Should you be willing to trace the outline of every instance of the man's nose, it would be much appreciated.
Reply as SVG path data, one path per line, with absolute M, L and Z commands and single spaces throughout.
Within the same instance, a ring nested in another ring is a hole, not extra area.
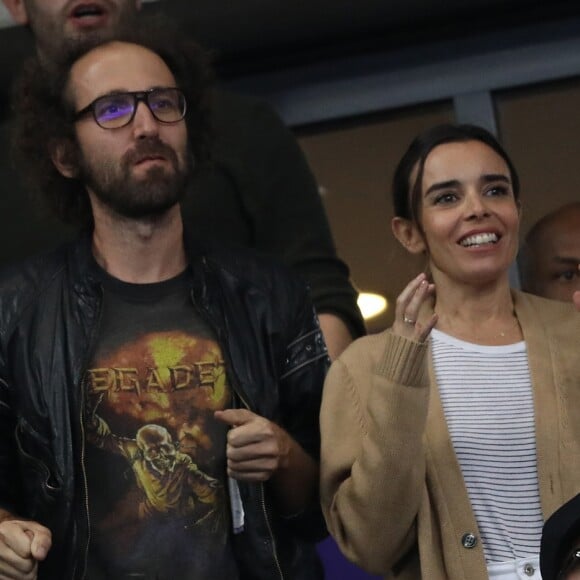
M 138 138 L 148 137 L 153 135 L 157 135 L 159 131 L 159 126 L 158 122 L 145 102 L 138 102 L 133 121 L 133 132 L 135 137 Z

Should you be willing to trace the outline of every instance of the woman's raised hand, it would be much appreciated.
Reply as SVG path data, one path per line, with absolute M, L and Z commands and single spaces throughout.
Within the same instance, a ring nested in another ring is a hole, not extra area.
M 420 321 L 419 316 L 423 303 L 435 292 L 435 285 L 428 282 L 426 275 L 421 273 L 409 283 L 398 297 L 396 303 L 395 320 L 392 328 L 392 332 L 403 337 L 416 341 L 422 342 L 426 340 L 437 321 L 437 316 L 434 312 L 426 321 Z

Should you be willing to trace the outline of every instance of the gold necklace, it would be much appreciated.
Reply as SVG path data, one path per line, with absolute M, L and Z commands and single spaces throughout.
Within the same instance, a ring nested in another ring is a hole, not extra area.
M 512 323 L 508 327 L 501 331 L 492 335 L 487 335 L 485 338 L 489 340 L 504 338 L 516 327 L 519 326 L 519 321 L 515 313 L 512 313 L 513 319 Z M 459 337 L 464 337 L 466 340 L 468 336 L 470 340 L 481 340 L 482 336 L 478 334 L 474 334 L 472 335 L 461 332 L 457 332 L 452 326 L 451 329 L 452 333 L 453 333 Z
M 515 315 L 516 314 L 513 314 L 514 320 L 510 325 L 508 328 L 496 335 L 497 338 L 502 337 L 502 338 L 506 336 L 508 332 L 510 332 L 515 326 L 519 326 L 519 321 Z

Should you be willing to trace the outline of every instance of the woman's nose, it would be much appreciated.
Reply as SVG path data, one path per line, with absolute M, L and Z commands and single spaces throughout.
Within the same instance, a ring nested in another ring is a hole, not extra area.
M 489 211 L 484 199 L 479 192 L 470 192 L 466 197 L 466 205 L 468 217 L 474 217 L 479 218 L 489 214 Z

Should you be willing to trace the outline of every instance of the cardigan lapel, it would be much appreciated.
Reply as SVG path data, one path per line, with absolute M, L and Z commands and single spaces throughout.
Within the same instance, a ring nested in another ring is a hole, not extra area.
M 430 399 L 425 437 L 428 484 L 437 507 L 442 523 L 441 531 L 445 548 L 445 564 L 450 577 L 456 578 L 487 579 L 487 575 L 480 534 L 471 506 L 461 469 L 455 453 L 445 418 L 443 408 L 435 378 L 435 373 L 432 361 L 431 348 L 429 357 Z M 477 549 L 465 549 L 461 542 L 465 534 L 474 534 L 478 539 Z
M 522 330 L 527 349 L 528 361 L 534 399 L 537 461 L 541 506 L 545 519 L 564 502 L 559 468 L 560 462 L 560 447 L 559 442 L 561 438 L 557 392 L 554 376 L 554 364 L 551 350 L 552 346 L 542 319 L 536 312 L 537 304 L 533 304 L 527 295 L 513 291 L 515 311 Z

